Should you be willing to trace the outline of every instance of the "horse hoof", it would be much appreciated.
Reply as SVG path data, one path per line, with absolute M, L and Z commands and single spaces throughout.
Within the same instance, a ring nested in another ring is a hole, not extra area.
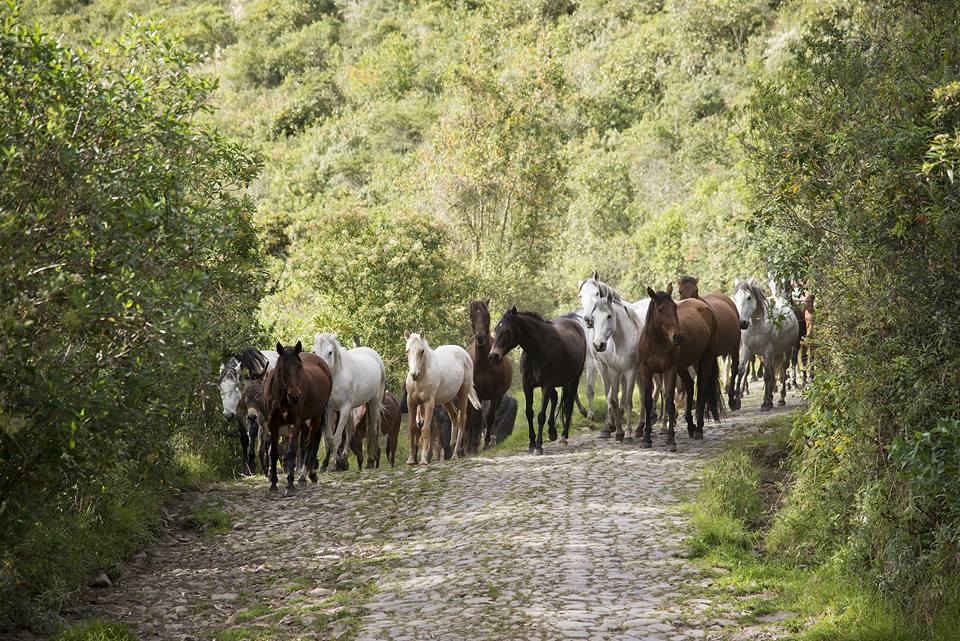
M 773 405 L 769 406 L 765 404 L 760 406 L 760 410 L 758 411 L 765 412 L 772 410 L 772 406 Z
M 568 442 L 566 438 L 561 438 L 559 442 L 559 445 L 565 447 L 568 445 Z
M 641 439 L 640 447 L 643 449 L 648 449 L 652 447 L 652 441 L 648 439 L 643 439 L 642 441 Z
M 693 440 L 703 440 L 704 436 L 703 431 L 698 429 L 699 430 L 695 430 L 692 436 Z
M 615 436 L 617 442 L 621 442 L 622 443 L 624 439 L 624 433 L 618 431 Z
M 667 451 L 671 452 L 675 452 L 677 451 L 677 447 L 675 442 L 668 442 L 667 445 Z
M 785 406 L 786 404 L 786 403 L 784 399 L 780 399 L 777 404 L 779 406 Z
M 412 456 L 411 456 L 406 460 L 405 465 L 409 466 L 413 466 L 416 465 L 416 461 L 414 457 Z
M 556 441 L 558 437 L 558 433 L 556 429 L 554 427 L 550 427 L 548 430 L 548 437 L 551 442 L 552 442 Z
M 269 489 L 269 492 L 273 493 L 277 493 L 278 491 L 278 487 L 275 485 L 271 485 Z
M 536 447 L 533 452 L 535 456 L 542 456 L 543 454 L 543 448 L 541 447 Z
M 741 401 L 738 399 L 733 399 L 729 401 L 729 405 L 730 409 L 735 411 L 741 409 Z
M 287 497 L 291 497 L 295 495 L 296 494 L 296 490 L 295 486 L 291 485 L 290 485 L 286 487 L 285 496 Z
M 298 480 L 298 484 L 301 485 L 306 485 L 307 481 L 306 477 L 301 476 Z
M 311 471 L 308 476 L 311 483 L 317 483 L 318 481 L 317 471 Z
M 626 442 L 631 443 L 635 440 L 633 436 L 626 436 L 623 438 L 623 442 Z

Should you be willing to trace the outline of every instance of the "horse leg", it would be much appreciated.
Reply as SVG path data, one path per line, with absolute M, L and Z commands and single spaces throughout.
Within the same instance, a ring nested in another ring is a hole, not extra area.
M 334 431 L 335 420 L 334 422 L 335 410 L 329 403 L 325 408 L 323 426 L 323 437 L 325 448 L 325 455 L 323 463 L 320 471 L 327 472 L 331 455 L 339 449 L 339 444 L 334 442 Z M 336 467 L 336 458 L 335 460 L 335 469 Z
M 305 458 L 305 467 L 307 470 L 309 479 L 312 483 L 316 483 L 318 479 L 317 474 L 317 464 L 324 416 L 320 415 L 312 418 L 309 422 L 308 440 Z
M 761 411 L 769 411 L 773 406 L 773 398 L 775 383 L 774 367 L 772 367 L 772 355 L 768 352 L 764 357 L 765 363 L 763 375 L 764 389 L 764 397 L 761 406 Z
M 687 369 L 680 369 L 677 373 L 683 388 L 685 411 L 684 417 L 687 424 L 688 432 L 688 436 L 693 437 L 695 429 L 693 415 L 694 391 L 694 382 Z M 698 379 L 703 378 L 698 373 Z
M 380 454 L 380 429 L 383 392 L 381 388 L 378 393 L 372 400 L 367 403 L 366 419 L 367 437 L 367 469 L 371 469 L 378 466 Z
M 606 389 L 607 411 L 607 417 L 610 423 L 611 428 L 618 442 L 622 442 L 625 434 L 622 423 L 619 404 L 620 382 L 619 376 L 613 375 L 613 368 L 607 367 L 603 373 L 605 382 L 610 377 L 610 382 Z
M 353 436 L 351 408 L 348 404 L 336 408 L 337 416 L 336 429 L 334 430 L 333 439 L 336 446 L 336 454 L 335 465 L 337 470 L 344 471 L 349 468 L 348 449 Z
M 696 380 L 696 408 L 697 412 L 696 417 L 696 426 L 690 435 L 694 439 L 698 440 L 703 438 L 704 416 L 707 399 L 711 385 L 715 385 L 715 377 L 719 377 L 718 365 L 715 357 L 707 359 L 703 357 L 699 364 L 698 372 Z M 690 394 L 692 395 L 692 386 Z
M 300 438 L 304 422 L 300 419 L 296 419 L 291 430 L 291 437 L 287 445 L 284 460 L 284 466 L 287 475 L 286 496 L 292 496 L 295 494 L 294 475 L 296 464 L 296 458 L 300 443 Z
M 586 414 L 587 421 L 594 421 L 593 403 L 595 396 L 595 379 L 597 371 L 596 361 L 594 359 L 592 366 L 586 368 L 587 379 L 586 390 L 587 403 Z
M 782 374 L 781 391 L 780 398 L 778 402 L 778 406 L 785 406 L 786 404 L 785 397 L 786 399 L 786 392 L 787 364 L 785 361 L 781 374 Z M 794 380 L 794 386 L 796 386 L 796 380 Z
M 270 436 L 270 470 L 269 474 L 270 482 L 270 492 L 278 492 L 277 484 L 278 480 L 277 467 L 277 463 L 279 455 L 279 426 L 275 425 L 269 426 Z
M 643 409 L 644 415 L 644 425 L 640 448 L 648 448 L 652 447 L 652 441 L 651 436 L 653 420 L 653 378 L 651 373 L 645 367 L 641 367 L 639 374 Z
M 423 426 L 420 432 L 420 465 L 428 465 L 431 455 L 435 455 L 436 445 L 433 430 L 432 420 L 434 411 L 435 401 L 432 399 L 423 403 Z M 436 453 L 438 462 L 443 460 L 442 448 L 439 453 Z
M 665 400 L 666 410 L 668 417 L 667 450 L 672 452 L 676 451 L 675 433 L 676 411 L 675 402 L 677 370 L 674 368 L 665 371 L 663 375 L 665 394 L 666 392 Z M 688 393 L 688 404 L 690 397 Z
M 736 393 L 737 389 L 736 384 L 740 366 L 738 350 L 734 350 L 728 356 L 729 360 L 728 379 L 727 384 L 728 404 L 731 410 L 739 410 L 741 406 L 740 396 Z
M 472 384 L 471 384 L 470 388 L 463 388 L 459 394 L 457 412 L 457 421 L 459 425 L 457 432 L 458 441 L 462 440 L 466 432 L 467 408 L 469 404 L 469 394 Z M 464 450 L 463 455 L 466 456 L 466 444 L 463 445 Z
M 241 445 L 242 455 L 241 453 L 242 471 L 242 475 L 246 476 L 250 474 L 248 464 L 248 455 L 250 444 L 247 427 L 244 423 L 239 412 L 234 417 L 237 426 L 237 430 Z
M 552 388 L 550 392 L 550 410 L 547 423 L 548 429 L 548 439 L 552 442 L 557 440 L 556 419 L 556 410 L 557 408 L 559 395 L 555 388 Z M 542 430 L 543 425 L 541 422 L 540 429 Z M 542 444 L 542 435 L 541 437 L 541 446 Z
M 415 404 L 410 400 L 408 407 L 408 427 L 410 450 L 406 465 L 415 465 L 417 461 L 418 445 L 420 434 L 420 429 L 417 424 L 417 418 L 419 407 L 419 403 Z
M 469 437 L 465 432 L 465 422 L 461 428 L 461 415 L 453 401 L 442 404 L 451 418 L 451 460 L 465 456 L 466 443 L 464 439 Z
M 569 384 L 563 388 L 563 394 L 561 402 L 561 417 L 563 424 L 563 433 L 559 444 L 566 446 L 568 442 L 569 430 L 572 420 L 575 399 L 579 385 L 579 380 L 571 384 Z
M 534 455 L 542 455 L 543 451 L 542 444 L 543 428 L 546 421 L 547 406 L 555 390 L 544 386 L 542 390 L 540 411 L 538 415 L 538 429 L 533 451 Z
M 491 445 L 496 445 L 498 440 L 495 428 L 497 411 L 503 400 L 503 394 L 498 397 L 491 399 L 485 423 L 484 449 L 488 449 Z
M 525 414 L 528 424 L 529 447 L 528 452 L 529 454 L 533 454 L 535 446 L 535 434 L 533 420 L 534 416 L 533 403 L 533 389 L 524 386 L 523 390 L 525 403 Z

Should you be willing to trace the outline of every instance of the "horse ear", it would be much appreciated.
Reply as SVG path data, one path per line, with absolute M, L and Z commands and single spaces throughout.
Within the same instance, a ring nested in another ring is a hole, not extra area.
M 316 332 L 314 338 L 315 342 L 319 340 L 321 338 L 322 334 L 320 332 Z
M 665 291 L 668 295 L 672 295 L 673 291 L 673 282 L 669 283 Z
M 615 301 L 613 301 L 613 296 L 612 292 L 608 292 L 608 293 L 606 297 L 607 302 L 611 304 Z
M 485 299 L 484 304 L 485 307 L 489 307 L 489 304 L 491 299 L 488 297 L 489 298 Z
M 594 270 L 592 277 L 595 280 L 600 280 L 600 276 L 599 275 L 598 270 Z
M 278 341 L 276 346 L 276 350 L 278 354 L 283 355 L 284 349 L 281 343 L 281 342 Z
M 516 307 L 515 305 L 511 308 L 510 312 L 512 315 L 516 315 L 518 312 Z
M 408 340 L 411 334 L 409 330 L 405 330 L 404 333 L 404 340 Z
M 299 355 L 302 351 L 302 345 L 301 341 L 298 340 L 294 348 L 295 352 L 295 353 Z
M 650 298 L 653 299 L 656 297 L 656 293 L 652 288 L 648 286 L 647 288 L 647 292 Z

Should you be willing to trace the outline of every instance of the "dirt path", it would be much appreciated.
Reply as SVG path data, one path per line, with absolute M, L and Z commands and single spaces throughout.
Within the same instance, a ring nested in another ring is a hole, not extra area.
M 215 487 L 195 497 L 195 505 L 232 514 L 222 534 L 181 528 L 188 506 L 172 516 L 174 523 L 163 544 L 141 554 L 111 588 L 89 588 L 68 615 L 72 620 L 100 617 L 129 623 L 143 639 L 361 639 L 365 640 L 462 639 L 629 639 L 677 641 L 736 637 L 736 623 L 715 613 L 704 619 L 710 605 L 684 595 L 687 587 L 710 582 L 683 558 L 686 521 L 679 502 L 692 491 L 700 467 L 737 435 L 759 431 L 770 415 L 748 407 L 717 428 L 708 426 L 704 442 L 692 442 L 678 433 L 679 453 L 664 452 L 664 437 L 655 434 L 653 450 L 577 435 L 566 450 L 549 443 L 545 457 L 514 454 L 418 468 L 324 476 L 291 499 L 269 497 L 262 477 Z

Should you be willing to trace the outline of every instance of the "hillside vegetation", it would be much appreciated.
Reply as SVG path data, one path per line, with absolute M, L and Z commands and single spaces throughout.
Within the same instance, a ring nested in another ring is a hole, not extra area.
M 51 570 L 36 533 L 84 528 L 115 532 L 127 518 L 115 510 L 133 487 L 152 498 L 190 463 L 223 472 L 233 443 L 199 438 L 223 430 L 201 382 L 221 355 L 252 340 L 309 340 L 320 329 L 356 335 L 383 354 L 394 387 L 402 377 L 402 330 L 423 329 L 431 343 L 466 342 L 468 299 L 492 296 L 494 311 L 512 304 L 549 314 L 572 309 L 578 280 L 594 270 L 634 299 L 687 273 L 701 277 L 701 290 L 729 289 L 738 275 L 802 278 L 817 295 L 817 372 L 809 412 L 795 425 L 788 501 L 765 532 L 764 551 L 783 561 L 837 566 L 865 590 L 878 591 L 921 630 L 956 600 L 960 519 L 960 384 L 957 165 L 960 161 L 960 23 L 954 2 L 835 0 L 230 0 L 36 0 L 3 12 L 0 236 L 6 259 L 0 330 L 6 349 L 0 412 L 0 487 L 5 488 L 0 527 L 5 546 L 0 579 L 0 625 L 42 624 L 37 615 L 58 606 L 87 571 L 119 558 L 129 547 L 105 538 L 94 559 L 80 547 Z M 51 38 L 29 31 L 34 19 Z

